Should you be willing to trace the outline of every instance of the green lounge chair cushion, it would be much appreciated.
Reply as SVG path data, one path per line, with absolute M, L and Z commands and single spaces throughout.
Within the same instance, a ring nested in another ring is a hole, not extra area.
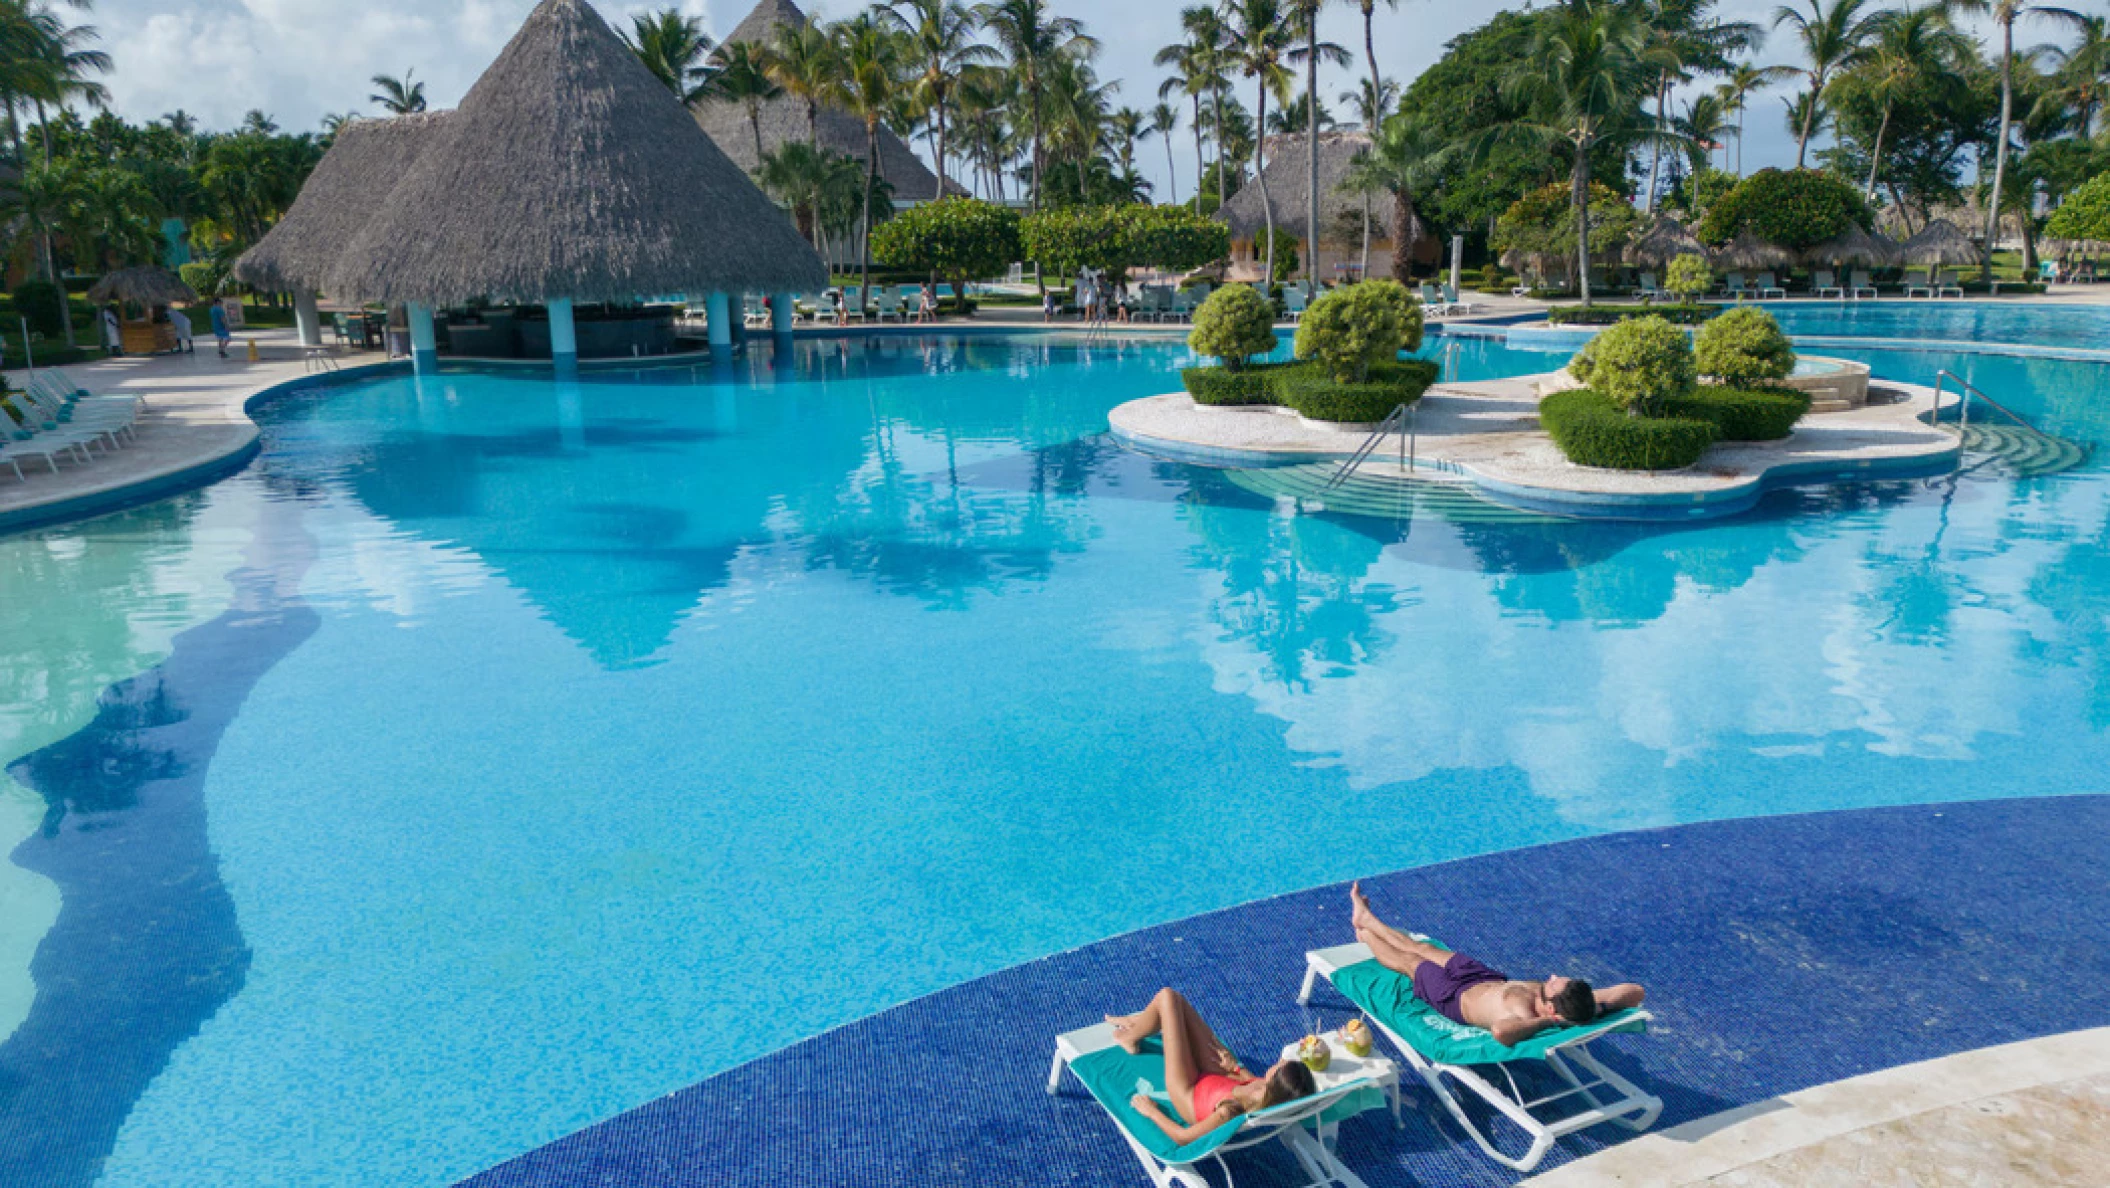
M 1161 1042 L 1154 1037 L 1143 1043 L 1143 1051 L 1132 1056 L 1118 1046 L 1087 1053 L 1072 1061 L 1069 1066 L 1094 1097 L 1146 1150 L 1167 1164 L 1184 1165 L 1208 1157 L 1237 1134 L 1247 1119 L 1242 1116 L 1181 1147 L 1154 1122 L 1131 1108 L 1129 1099 L 1139 1091 L 1138 1081 L 1146 1082 L 1153 1097 L 1165 1092 L 1165 1070 Z M 1179 1117 L 1168 1102 L 1162 1103 L 1169 1116 Z
M 1577 1029 L 1564 1027 L 1546 1030 L 1516 1046 L 1503 1045 L 1484 1029 L 1460 1025 L 1443 1016 L 1414 993 L 1411 979 L 1370 960 L 1342 969 L 1330 978 L 1337 989 L 1364 1011 L 1414 1047 L 1417 1052 L 1432 1063 L 1458 1065 L 1491 1064 L 1544 1057 L 1548 1049 L 1574 1038 Z M 1646 1020 L 1629 1009 L 1605 1016 L 1588 1028 L 1594 1032 L 1645 1032 Z

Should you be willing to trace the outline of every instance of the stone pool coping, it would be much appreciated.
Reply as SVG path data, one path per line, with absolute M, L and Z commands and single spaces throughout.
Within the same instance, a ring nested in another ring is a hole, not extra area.
M 1528 978 L 1563 969 L 1599 981 L 1634 979 L 1649 987 L 1652 1034 L 1599 1044 L 1604 1060 L 1665 1100 L 1664 1131 L 1818 1086 L 1981 1048 L 2110 1025 L 2110 998 L 2091 991 L 2110 977 L 2110 892 L 2097 839 L 2110 824 L 2110 795 L 1886 807 L 1734 820 L 1593 836 L 1364 878 L 1379 910 Z M 1348 939 L 1346 885 L 1334 884 L 1157 926 L 991 974 L 824 1033 L 572 1134 L 464 1181 L 473 1188 L 663 1185 L 891 1184 L 1145 1185 L 1117 1130 L 1073 1081 L 1045 1093 L 1053 1037 L 1172 985 L 1189 994 L 1232 1048 L 1253 1058 L 1308 1030 L 1339 1025 L 1353 1010 L 1327 990 L 1306 1011 L 1294 1003 L 1305 951 Z M 1485 1158 L 1419 1085 L 1409 1085 L 1403 1129 L 1372 1114 L 1342 1127 L 1341 1158 L 1373 1188 L 1462 1188 L 1521 1179 Z M 1285 1185 L 1297 1169 L 1284 1155 L 1264 1150 L 1233 1156 L 1240 1185 Z M 1633 1136 L 1603 1126 L 1561 1141 L 1541 1174 Z
M 1489 499 L 1515 508 L 1578 518 L 1681 521 L 1738 514 L 1776 487 L 1926 476 L 1950 471 L 1963 453 L 1960 436 L 1928 423 L 1935 393 L 1917 385 L 1885 384 L 1906 393 L 1903 401 L 1809 417 L 1780 443 L 1720 443 L 1688 471 L 1624 473 L 1569 463 L 1536 422 L 1539 385 L 1556 379 L 1551 373 L 1502 380 L 1439 385 L 1424 396 L 1416 413 L 1413 471 L 1420 477 L 1468 482 Z M 1368 439 L 1369 429 L 1314 422 L 1278 409 L 1197 406 L 1185 392 L 1136 400 L 1113 409 L 1109 419 L 1114 437 L 1143 452 L 1210 466 L 1261 466 L 1349 457 Z M 1403 442 L 1390 435 L 1363 467 L 1368 474 L 1399 475 Z

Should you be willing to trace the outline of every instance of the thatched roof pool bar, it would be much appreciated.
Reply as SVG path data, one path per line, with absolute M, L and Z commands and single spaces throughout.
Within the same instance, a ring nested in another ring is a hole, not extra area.
M 386 119 L 361 119 L 344 124 L 293 205 L 271 231 L 238 260 L 231 271 L 238 280 L 262 290 L 294 293 L 300 340 L 305 346 L 321 346 L 322 334 L 316 299 L 349 243 L 375 214 L 433 139 L 451 112 L 431 112 Z
M 778 331 L 789 331 L 790 293 L 824 289 L 828 272 L 787 215 L 729 161 L 670 92 L 657 81 L 585 0 L 544 0 L 442 126 L 407 174 L 341 253 L 322 286 L 337 297 L 408 305 L 415 358 L 422 369 L 437 364 L 432 309 L 480 298 L 547 306 L 552 357 L 561 369 L 578 362 L 574 302 L 629 302 L 653 294 L 707 295 L 712 346 L 730 347 L 731 292 L 777 293 Z

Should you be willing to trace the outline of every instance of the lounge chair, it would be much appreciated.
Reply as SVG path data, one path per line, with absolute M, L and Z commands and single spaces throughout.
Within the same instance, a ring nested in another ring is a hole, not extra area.
M 1731 299 L 1741 301 L 1750 290 L 1745 283 L 1744 275 L 1740 272 L 1731 272 L 1726 274 L 1723 284 L 1723 295 Z
M 770 322 L 770 311 L 765 307 L 761 297 L 751 294 L 744 294 L 742 298 L 743 325 L 747 327 L 767 327 Z
M 1446 302 L 1454 312 L 1462 312 L 1469 315 L 1477 312 L 1481 308 L 1480 304 L 1462 299 L 1459 292 L 1455 286 L 1445 283 L 1440 289 Z
M 1418 295 L 1428 317 L 1443 317 L 1455 312 L 1454 308 L 1443 296 L 1433 283 L 1424 283 L 1419 286 Z
M 1458 1026 L 1414 995 L 1410 978 L 1379 966 L 1366 945 L 1353 944 L 1307 953 L 1307 968 L 1297 1001 L 1308 1004 L 1317 979 L 1323 977 L 1368 1016 L 1398 1050 L 1430 1090 L 1493 1160 L 1522 1173 L 1534 1169 L 1560 1137 L 1609 1121 L 1635 1131 L 1648 1129 L 1660 1114 L 1664 1104 L 1600 1063 L 1589 1051 L 1589 1044 L 1610 1033 L 1643 1033 L 1652 1015 L 1639 1009 L 1616 1012 L 1588 1026 L 1552 1029 L 1514 1046 L 1504 1046 L 1482 1029 Z M 1505 1155 L 1467 1112 L 1449 1083 L 1468 1090 L 1530 1136 L 1529 1148 L 1520 1156 Z M 1564 1084 L 1564 1089 L 1527 1101 L 1508 1066 L 1530 1063 L 1549 1068 Z M 1534 1111 L 1568 1098 L 1580 1098 L 1589 1108 L 1544 1119 Z M 1509 1092 L 1498 1089 L 1476 1069 L 1488 1065 L 1501 1066 Z
M 1765 272 L 1760 274 L 1754 288 L 1760 300 L 1766 300 L 1777 295 L 1777 299 L 1785 300 L 1787 296 L 1785 288 L 1779 285 L 1774 274 L 1770 272 Z
M 1834 294 L 1841 300 L 1845 300 L 1845 290 L 1837 284 L 1836 276 L 1832 271 L 1819 270 L 1813 274 L 1812 293 L 1815 298 L 1823 299 L 1827 293 Z
M 58 382 L 47 379 L 44 374 L 33 374 L 25 388 L 15 393 L 19 401 L 17 408 L 25 406 L 42 418 L 45 433 L 73 437 L 114 449 L 133 437 L 140 404 L 136 396 L 111 396 L 80 398 L 73 395 Z
M 1880 297 L 1879 291 L 1872 281 L 1869 273 L 1861 270 L 1853 270 L 1850 277 L 1850 296 L 1852 300 L 1869 299 L 1876 299 Z
M 1285 300 L 1288 319 L 1293 323 L 1298 321 L 1310 305 L 1310 298 L 1303 286 L 1293 286 L 1285 290 Z
M 862 321 L 868 319 L 864 291 L 861 286 L 848 286 L 843 290 L 844 300 L 844 311 L 846 319 Z
M 1383 1095 L 1370 1081 L 1350 1082 L 1274 1108 L 1245 1115 L 1184 1146 L 1177 1145 L 1155 1123 L 1135 1112 L 1128 1103 L 1137 1092 L 1161 1097 L 1165 1091 L 1164 1059 L 1156 1038 L 1144 1042 L 1144 1052 L 1131 1056 L 1114 1041 L 1111 1024 L 1103 1023 L 1058 1036 L 1046 1091 L 1056 1094 L 1066 1067 L 1114 1121 L 1155 1188 L 1211 1188 L 1197 1165 L 1212 1158 L 1230 1179 L 1222 1155 L 1280 1140 L 1312 1178 L 1304 1188 L 1366 1188 L 1364 1182 L 1339 1161 L 1327 1142 L 1306 1128 L 1315 1126 L 1323 1137 L 1344 1117 L 1367 1109 L 1370 1094 Z
M 1664 292 L 1659 288 L 1656 276 L 1651 273 L 1643 273 L 1639 275 L 1638 295 L 1644 304 L 1649 304 L 1665 296 Z
M 1934 276 L 1934 269 L 1930 267 L 1926 271 L 1923 281 L 1915 283 L 1908 274 L 1902 286 L 1903 296 L 1908 299 L 1922 294 L 1930 299 L 1934 298 L 1936 290 Z
M 1172 305 L 1167 315 L 1176 321 L 1190 320 L 1204 297 L 1195 290 L 1176 290 L 1172 296 Z
M 1966 295 L 1960 284 L 1958 274 L 1953 271 L 1942 271 L 1935 282 L 1935 294 L 1936 299 L 1948 297 L 1960 299 Z
M 884 322 L 890 318 L 900 322 L 903 316 L 901 300 L 898 294 L 881 287 L 875 292 L 876 321 Z

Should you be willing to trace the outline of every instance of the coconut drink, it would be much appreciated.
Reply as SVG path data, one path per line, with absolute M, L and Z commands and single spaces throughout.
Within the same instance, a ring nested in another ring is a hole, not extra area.
M 1331 1051 L 1324 1039 L 1317 1035 L 1308 1035 L 1299 1042 L 1297 1049 L 1297 1059 L 1314 1073 L 1323 1072 L 1330 1065 Z
M 1351 1056 L 1358 1058 L 1366 1058 L 1371 1054 L 1373 1047 L 1373 1040 L 1369 1029 L 1361 1018 L 1357 1017 L 1350 1020 L 1340 1028 L 1339 1034 L 1342 1044 Z

